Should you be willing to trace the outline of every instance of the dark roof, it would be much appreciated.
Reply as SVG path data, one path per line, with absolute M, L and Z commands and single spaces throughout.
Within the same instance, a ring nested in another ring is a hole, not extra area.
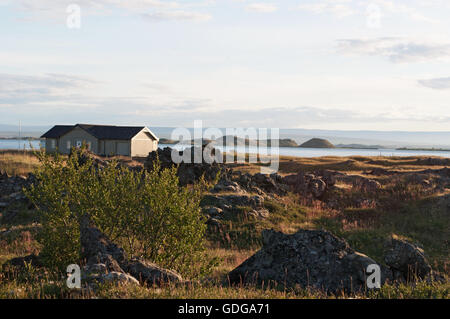
M 102 125 L 82 124 L 78 124 L 73 126 L 62 126 L 58 125 L 54 127 L 42 136 L 46 138 L 57 138 L 65 134 L 74 128 L 78 126 L 86 131 L 90 134 L 99 139 L 107 139 L 128 140 L 132 138 L 142 130 L 146 127 L 142 126 L 137 127 L 125 126 L 114 126 Z M 151 133 L 152 136 L 156 137 Z
M 80 127 L 85 130 L 92 135 L 99 139 L 112 139 L 127 140 L 133 137 L 146 127 L 143 126 L 139 127 L 115 126 L 98 125 L 82 124 L 76 124 Z
M 58 138 L 73 129 L 75 127 L 72 125 L 56 125 L 40 137 L 43 138 Z

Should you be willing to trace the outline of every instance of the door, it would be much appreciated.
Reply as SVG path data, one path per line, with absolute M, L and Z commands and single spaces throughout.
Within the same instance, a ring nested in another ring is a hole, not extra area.
M 129 143 L 125 142 L 118 142 L 117 145 L 117 155 L 129 156 Z

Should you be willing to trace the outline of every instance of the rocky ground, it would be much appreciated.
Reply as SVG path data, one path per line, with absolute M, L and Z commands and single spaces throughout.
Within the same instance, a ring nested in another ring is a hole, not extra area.
M 312 167 L 307 165 L 293 173 L 291 169 L 268 175 L 250 172 L 237 166 L 205 162 L 194 164 L 182 164 L 177 168 L 181 186 L 200 180 L 201 175 L 215 183 L 204 197 L 201 204 L 208 223 L 208 239 L 212 247 L 233 251 L 247 249 L 249 259 L 231 261 L 226 268 L 216 273 L 219 279 L 232 284 L 259 284 L 273 282 L 291 288 L 313 288 L 329 293 L 363 291 L 366 277 L 365 268 L 370 264 L 381 264 L 383 283 L 400 284 L 417 281 L 436 282 L 446 285 L 449 271 L 450 171 L 448 159 L 420 158 L 406 164 L 391 165 L 382 159 L 368 158 L 361 160 L 350 159 L 337 164 Z M 86 264 L 83 269 L 83 277 L 88 285 L 85 289 L 94 289 L 98 283 L 109 282 L 142 286 L 154 285 L 159 286 L 169 283 L 188 284 L 178 273 L 143 260 L 129 260 L 122 250 L 109 240 L 87 220 L 81 231 L 82 246 Z M 3 246 L 8 245 L 8 237 L 17 225 L 23 210 L 32 211 L 32 207 L 21 190 L 35 181 L 33 175 L 10 176 L 3 172 L 0 176 L 0 240 Z M 151 169 L 157 157 L 163 168 L 175 166 L 171 159 L 171 149 L 167 148 L 150 154 L 142 166 L 131 166 L 136 170 Z M 4 265 L 23 267 L 29 263 L 40 266 L 38 253 L 9 259 Z M 93 156 L 95 165 L 100 169 L 106 165 L 107 160 Z M 350 169 L 336 169 L 336 166 L 348 166 Z M 435 236 L 430 236 L 429 231 L 435 232 Z

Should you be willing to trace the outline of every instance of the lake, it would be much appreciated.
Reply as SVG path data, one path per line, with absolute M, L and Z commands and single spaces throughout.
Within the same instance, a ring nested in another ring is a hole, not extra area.
M 450 158 L 450 151 L 432 151 L 410 150 L 380 149 L 361 149 L 339 148 L 322 149 L 318 148 L 278 147 L 280 157 L 281 156 L 304 157 L 338 156 L 344 157 L 351 156 L 431 156 L 437 156 Z M 225 147 L 218 146 L 217 148 L 223 151 L 235 151 L 238 153 L 248 153 L 255 154 L 259 153 L 258 148 L 253 146 L 247 147 L 243 146 Z M 184 148 L 191 147 L 191 145 L 159 144 L 160 148 L 168 147 L 175 148 L 182 151 Z M 265 154 L 274 154 L 275 152 L 269 148 Z
M 279 155 L 283 156 L 304 157 L 338 156 L 346 157 L 347 156 L 437 156 L 450 158 L 450 151 L 435 151 L 413 150 L 378 149 L 350 149 L 342 148 L 328 149 L 306 148 L 279 147 Z M 8 140 L 0 140 L 0 149 L 30 149 L 30 143 L 33 148 L 39 149 L 40 145 L 44 146 L 45 142 L 37 140 L 30 141 L 26 140 Z M 239 153 L 243 153 L 246 152 L 255 154 L 258 153 L 258 148 L 253 146 L 248 147 L 242 146 L 235 147 L 216 147 L 222 151 L 231 151 L 235 150 Z M 191 146 L 189 145 L 160 144 L 159 148 L 170 147 L 181 150 Z M 267 151 L 271 151 L 270 147 Z
M 15 150 L 19 149 L 23 150 L 24 149 L 31 149 L 30 145 L 31 143 L 32 148 L 38 149 L 40 148 L 40 144 L 45 145 L 45 141 L 35 140 L 30 140 L 32 141 L 26 140 L 19 140 L 5 139 L 1 139 L 0 142 L 0 149 L 15 149 Z

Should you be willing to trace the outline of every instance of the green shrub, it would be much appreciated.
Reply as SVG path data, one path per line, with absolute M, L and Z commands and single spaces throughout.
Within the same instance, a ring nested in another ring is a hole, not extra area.
M 75 158 L 71 158 L 67 161 L 57 154 L 49 156 L 40 151 L 37 155 L 42 165 L 39 166 L 34 172 L 38 182 L 34 185 L 24 191 L 27 196 L 38 208 L 42 229 L 37 237 L 38 242 L 42 244 L 42 248 L 40 255 L 47 266 L 51 268 L 57 268 L 63 270 L 67 265 L 79 262 L 79 251 L 80 247 L 78 219 L 79 221 L 79 215 L 82 210 L 79 206 L 77 194 L 80 193 L 81 178 L 86 167 L 78 167 L 77 163 Z
M 191 187 L 180 187 L 175 167 L 171 169 L 162 169 L 157 161 L 152 171 L 136 172 L 113 161 L 102 169 L 96 169 L 91 159 L 80 160 L 81 151 L 74 150 L 72 155 L 65 161 L 58 155 L 48 155 L 42 152 L 38 156 L 42 164 L 35 172 L 38 182 L 25 193 L 38 207 L 43 228 L 39 241 L 43 246 L 42 255 L 46 264 L 63 270 L 68 264 L 78 263 L 80 258 L 79 221 L 82 214 L 89 214 L 97 227 L 113 241 L 124 248 L 130 257 L 138 257 L 150 260 L 163 266 L 177 270 L 186 276 L 194 277 L 205 274 L 213 265 L 205 258 L 204 238 L 206 228 L 205 221 L 199 206 L 202 194 L 206 187 L 204 180 Z

